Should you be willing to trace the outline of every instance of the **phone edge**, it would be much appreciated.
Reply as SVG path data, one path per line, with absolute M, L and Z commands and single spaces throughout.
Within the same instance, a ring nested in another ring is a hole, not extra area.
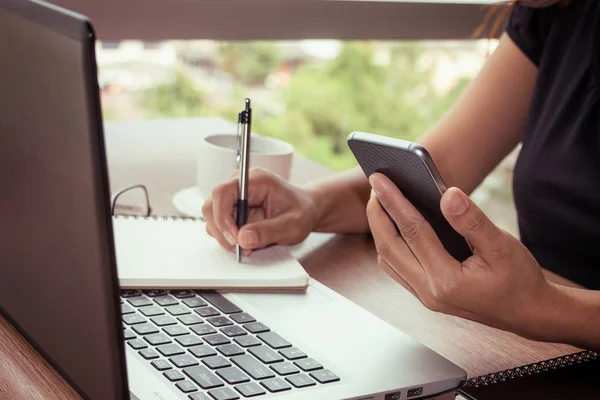
M 409 151 L 417 156 L 424 164 L 439 190 L 442 195 L 447 189 L 447 187 L 435 165 L 431 156 L 427 150 L 421 145 L 417 143 L 391 137 L 356 131 L 348 135 L 347 141 L 356 140 L 356 141 L 371 142 L 396 148 L 407 151 Z

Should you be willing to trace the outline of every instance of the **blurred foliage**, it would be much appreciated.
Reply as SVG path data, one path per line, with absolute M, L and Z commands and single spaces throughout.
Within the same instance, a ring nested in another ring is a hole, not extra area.
M 264 84 L 265 79 L 280 66 L 282 59 L 282 55 L 275 43 L 271 42 L 255 41 L 257 42 L 230 42 L 221 44 L 220 49 L 220 56 L 219 63 L 222 70 L 238 79 L 245 84 L 251 85 Z
M 389 64 L 381 65 L 375 63 L 375 49 L 373 44 L 350 42 L 344 44 L 338 58 L 322 65 L 305 64 L 293 74 L 290 83 L 280 95 L 287 109 L 284 114 L 263 118 L 255 118 L 255 130 L 266 135 L 278 137 L 292 143 L 300 153 L 337 170 L 344 170 L 356 164 L 346 144 L 346 136 L 353 131 L 363 131 L 410 140 L 414 140 L 422 134 L 450 108 L 468 82 L 463 80 L 445 95 L 438 95 L 430 84 L 434 72 L 432 67 L 424 69 L 417 64 L 424 50 L 417 43 L 399 44 L 391 48 Z
M 144 91 L 140 99 L 141 104 L 146 110 L 150 117 L 189 117 L 202 115 L 206 95 L 203 91 L 196 87 L 192 79 L 181 69 L 175 72 L 171 82 L 161 84 Z
M 356 164 L 346 144 L 346 136 L 353 131 L 364 131 L 413 141 L 436 122 L 453 104 L 468 82 L 462 81 L 444 95 L 437 93 L 431 84 L 434 72 L 433 66 L 425 67 L 419 63 L 425 50 L 417 43 L 394 44 L 389 49 L 387 63 L 375 63 L 377 45 L 369 42 L 345 42 L 336 58 L 328 62 L 307 62 L 292 73 L 289 84 L 280 89 L 271 89 L 267 101 L 254 101 L 253 131 L 290 142 L 298 152 L 335 170 L 344 170 Z M 147 90 L 142 98 L 142 104 L 151 116 L 167 117 L 181 117 L 205 115 L 220 116 L 235 122 L 243 97 L 252 96 L 252 85 L 261 84 L 260 89 L 268 75 L 277 71 L 283 59 L 276 44 L 266 42 L 224 43 L 220 48 L 221 69 L 236 77 L 237 83 L 229 102 L 208 103 L 206 94 L 194 86 L 193 81 L 180 70 L 173 81 Z

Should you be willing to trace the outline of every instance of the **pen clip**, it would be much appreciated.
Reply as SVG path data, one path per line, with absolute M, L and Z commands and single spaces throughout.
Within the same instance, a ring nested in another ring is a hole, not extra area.
M 241 144 L 242 138 L 242 129 L 241 125 L 242 119 L 242 112 L 238 113 L 237 136 L 237 150 L 236 161 L 238 168 L 239 168 L 241 161 L 241 154 L 242 150 L 241 148 L 242 142 Z

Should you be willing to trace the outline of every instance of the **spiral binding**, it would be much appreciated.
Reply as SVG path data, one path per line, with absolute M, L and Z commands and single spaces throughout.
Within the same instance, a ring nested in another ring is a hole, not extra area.
M 115 214 L 112 218 L 122 219 L 159 220 L 165 220 L 188 221 L 197 221 L 206 222 L 206 218 L 202 217 L 178 216 L 158 215 L 144 216 L 146 215 L 122 214 Z
M 533 375 L 552 370 L 597 359 L 599 354 L 592 351 L 582 351 L 580 352 L 571 354 L 535 363 L 522 366 L 512 369 L 489 374 L 480 376 L 467 380 L 463 380 L 458 387 L 474 387 L 485 386 L 525 376 Z

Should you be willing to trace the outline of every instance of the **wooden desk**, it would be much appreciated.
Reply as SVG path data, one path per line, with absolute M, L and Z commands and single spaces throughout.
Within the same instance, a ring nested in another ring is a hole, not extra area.
M 427 309 L 378 267 L 373 242 L 365 235 L 335 235 L 313 234 L 303 243 L 293 249 L 294 254 L 313 277 L 426 345 L 465 369 L 471 377 L 574 352 L 579 349 L 564 345 L 532 342 L 511 334 L 454 317 L 435 313 Z M 193 185 L 195 180 L 195 153 L 202 136 L 208 133 L 236 131 L 234 125 L 216 117 L 178 121 L 116 122 L 106 123 L 106 139 L 112 192 L 129 185 L 143 182 L 148 187 L 155 213 L 162 215 L 176 213 L 171 203 L 171 196 L 179 190 Z M 14 329 L 4 318 L 0 318 L 0 399 L 79 399 L 73 390 Z M 295 157 L 291 180 L 297 184 L 332 174 L 329 170 L 301 157 Z M 562 278 L 548 274 L 554 281 L 567 282 Z M 454 399 L 450 394 L 439 399 Z

